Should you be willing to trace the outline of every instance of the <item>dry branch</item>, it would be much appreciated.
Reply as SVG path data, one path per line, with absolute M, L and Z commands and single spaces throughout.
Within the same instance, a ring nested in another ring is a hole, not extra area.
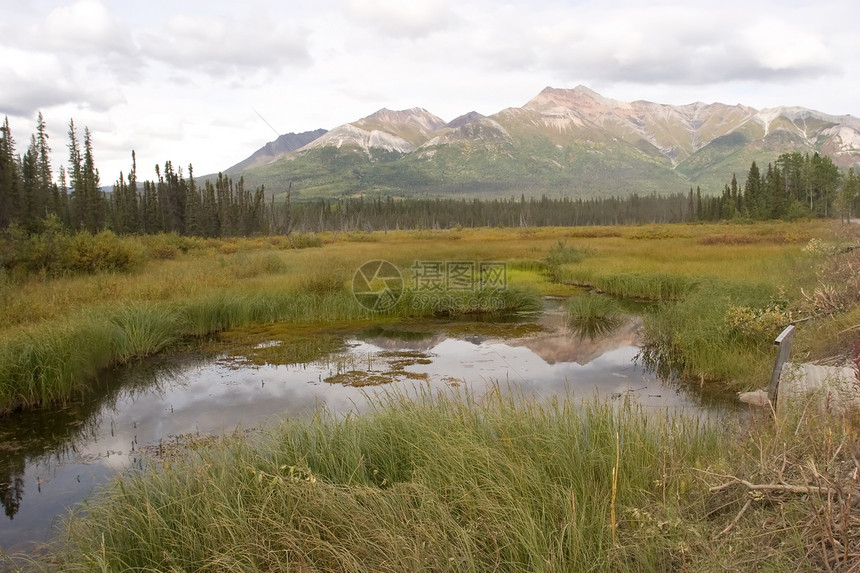
M 823 486 L 806 486 L 783 484 L 754 484 L 746 480 L 735 477 L 732 481 L 716 486 L 710 488 L 709 491 L 713 493 L 726 489 L 734 485 L 739 484 L 744 486 L 751 491 L 781 492 L 805 494 L 815 493 L 826 494 L 834 494 L 838 492 L 835 489 Z

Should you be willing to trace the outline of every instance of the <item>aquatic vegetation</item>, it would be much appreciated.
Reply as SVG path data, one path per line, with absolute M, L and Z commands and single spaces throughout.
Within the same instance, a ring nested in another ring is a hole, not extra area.
M 324 382 L 356 387 L 375 386 L 406 380 L 421 381 L 427 381 L 430 376 L 426 373 L 405 370 L 411 366 L 432 364 L 429 354 L 419 351 L 385 351 L 379 352 L 368 358 L 369 366 L 365 369 L 361 370 L 354 368 L 355 362 L 349 364 L 350 370 L 342 369 L 337 373 L 325 378 Z
M 623 323 L 624 315 L 621 305 L 610 297 L 599 295 L 581 295 L 570 299 L 567 306 L 568 320 L 571 327 L 582 339 L 587 338 L 591 340 L 610 334 Z
M 651 274 L 639 273 L 625 273 L 623 274 L 613 274 L 595 277 L 592 282 L 593 286 L 603 292 L 615 296 L 644 299 L 654 301 L 668 301 L 681 299 L 697 285 L 699 280 L 677 275 L 660 273 Z
M 675 374 L 697 381 L 717 381 L 734 386 L 738 389 L 747 389 L 768 379 L 773 359 L 773 338 L 769 336 L 751 338 L 745 335 L 726 319 L 731 316 L 733 305 L 765 307 L 776 293 L 765 286 L 739 285 L 713 282 L 708 285 L 697 288 L 681 300 L 660 305 L 656 312 L 646 313 L 643 322 L 645 337 L 642 358 L 664 376 Z
M 546 271 L 552 280 L 556 282 L 564 282 L 564 275 L 563 270 L 564 266 L 579 263 L 591 254 L 590 250 L 572 245 L 567 245 L 563 240 L 559 240 L 549 251 L 544 260 Z

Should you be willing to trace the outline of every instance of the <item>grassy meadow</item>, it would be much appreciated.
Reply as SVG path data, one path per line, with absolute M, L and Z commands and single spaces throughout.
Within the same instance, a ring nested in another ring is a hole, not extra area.
M 153 463 L 108 485 L 70 519 L 47 560 L 27 565 L 50 571 L 834 571 L 860 568 L 860 523 L 851 510 L 860 453 L 857 420 L 828 420 L 801 412 L 776 421 L 768 412 L 746 424 L 643 412 L 632 404 L 580 404 L 570 395 L 546 404 L 496 389 L 485 395 L 387 396 L 371 414 L 337 419 L 322 412 L 310 422 L 286 421 L 258 436 L 229 437 Z M 773 339 L 790 321 L 800 324 L 795 354 L 812 360 L 840 356 L 860 335 L 860 251 L 843 249 L 860 241 L 857 229 L 826 222 L 377 232 L 234 240 L 195 240 L 169 236 L 122 239 L 137 258 L 127 269 L 84 274 L 12 269 L 0 277 L 0 411 L 60 404 L 80 396 L 101 370 L 180 347 L 190 340 L 244 325 L 268 323 L 327 324 L 432 314 L 409 288 L 409 266 L 419 261 L 506 261 L 508 310 L 536 309 L 540 295 L 575 296 L 568 304 L 571 320 L 586 332 L 623 313 L 625 299 L 644 301 L 645 359 L 696 384 L 717 384 L 729 390 L 765 387 L 774 356 Z M 404 300 L 381 316 L 359 307 L 349 290 L 353 274 L 363 262 L 382 258 L 399 266 L 408 282 Z M 584 287 L 602 294 L 583 298 Z
M 383 258 L 399 266 L 406 278 L 407 295 L 388 315 L 407 316 L 431 312 L 410 298 L 410 268 L 415 261 L 505 261 L 508 265 L 506 304 L 513 310 L 535 306 L 535 294 L 567 296 L 583 285 L 614 296 L 654 301 L 660 308 L 646 317 L 646 331 L 653 342 L 652 357 L 689 378 L 720 382 L 739 389 L 759 385 L 772 352 L 768 344 L 781 325 L 778 320 L 753 336 L 727 321 L 734 307 L 756 314 L 776 305 L 786 308 L 802 299 L 801 287 L 814 288 L 819 255 L 803 252 L 810 240 L 836 241 L 834 226 L 813 222 L 742 225 L 682 225 L 666 226 L 410 231 L 338 234 L 234 240 L 190 239 L 171 236 L 111 239 L 126 251 L 124 271 L 104 270 L 85 274 L 53 271 L 49 264 L 23 271 L 18 266 L 0 276 L 0 412 L 64 402 L 82 394 L 101 370 L 157 353 L 189 339 L 247 324 L 271 322 L 340 322 L 374 317 L 355 302 L 349 287 L 354 271 L 365 261 Z

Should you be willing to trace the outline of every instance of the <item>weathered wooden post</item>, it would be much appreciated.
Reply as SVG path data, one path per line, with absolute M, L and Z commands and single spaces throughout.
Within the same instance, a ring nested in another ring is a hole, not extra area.
M 795 333 L 795 325 L 788 325 L 777 337 L 774 342 L 779 348 L 777 357 L 768 391 L 768 397 L 774 408 L 776 404 L 780 376 L 784 365 L 788 360 L 790 355 L 792 343 Z

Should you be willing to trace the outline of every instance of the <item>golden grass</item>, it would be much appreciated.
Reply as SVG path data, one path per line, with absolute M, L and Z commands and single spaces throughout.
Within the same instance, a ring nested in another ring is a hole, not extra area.
M 131 301 L 167 301 L 188 299 L 221 291 L 251 292 L 288 289 L 321 267 L 341 269 L 349 277 L 364 261 L 383 258 L 406 270 L 416 260 L 541 260 L 558 241 L 595 252 L 581 262 L 565 266 L 568 278 L 586 283 L 593 276 L 631 272 L 672 274 L 770 283 L 791 282 L 796 270 L 791 263 L 811 236 L 827 235 L 832 227 L 825 222 L 767 223 L 752 225 L 690 225 L 627 227 L 508 229 L 466 229 L 455 231 L 398 231 L 345 234 L 321 233 L 322 247 L 292 250 L 287 243 L 270 238 L 200 241 L 202 246 L 172 258 L 151 260 L 133 273 L 67 277 L 45 280 L 35 276 L 21 283 L 0 284 L 0 337 L 11 327 L 53 319 L 95 306 L 118 305 Z M 513 271 L 510 279 L 535 286 L 546 294 L 565 294 L 570 291 L 552 284 L 538 272 Z M 731 236 L 766 238 L 762 242 L 731 243 Z M 703 237 L 729 237 L 728 243 L 701 244 Z M 771 242 L 767 237 L 777 237 L 783 242 Z
M 724 288 L 768 294 L 783 289 L 790 299 L 800 297 L 799 288 L 814 279 L 810 256 L 801 252 L 810 237 L 833 237 L 840 231 L 832 224 L 816 222 L 741 225 L 677 225 L 600 228 L 480 229 L 325 234 L 302 238 L 303 244 L 321 246 L 294 250 L 284 238 L 268 237 L 224 241 L 211 239 L 182 241 L 175 237 L 139 238 L 143 249 L 171 246 L 169 256 L 151 258 L 128 273 L 105 273 L 54 278 L 32 277 L 20 283 L 0 275 L 0 345 L 6 350 L 41 333 L 61 332 L 67 325 L 110 316 L 123 316 L 125 309 L 139 305 L 189 309 L 210 309 L 214 301 L 230 299 L 247 307 L 247 321 L 228 317 L 221 321 L 228 326 L 257 321 L 256 317 L 289 316 L 260 310 L 255 305 L 283 299 L 285 293 L 341 288 L 346 296 L 354 272 L 363 262 L 383 258 L 400 267 L 409 288 L 412 264 L 416 261 L 509 261 L 508 285 L 536 289 L 540 294 L 566 296 L 578 292 L 571 284 L 595 285 L 618 295 L 680 301 L 690 288 L 708 285 L 719 298 Z M 675 321 L 662 321 L 674 331 L 674 340 L 683 340 L 689 314 L 677 314 Z M 725 349 L 704 339 L 710 364 L 719 362 Z M 200 325 L 183 331 L 199 334 L 211 331 L 210 319 L 199 318 Z M 338 299 L 340 321 L 352 316 L 345 296 Z M 709 320 L 722 321 L 722 306 L 716 305 Z M 163 343 L 141 346 L 158 351 Z M 143 350 L 131 350 L 136 359 L 145 354 Z

